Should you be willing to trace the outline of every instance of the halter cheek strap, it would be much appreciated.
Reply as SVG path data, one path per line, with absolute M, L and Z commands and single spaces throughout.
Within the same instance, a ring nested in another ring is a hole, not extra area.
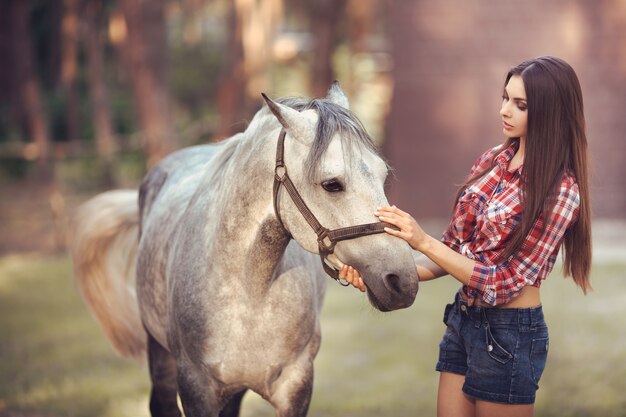
M 339 280 L 339 271 L 329 264 L 327 260 L 328 255 L 332 254 L 337 243 L 344 240 L 352 239 L 373 234 L 384 233 L 384 228 L 388 227 L 396 230 L 400 230 L 396 226 L 385 222 L 378 222 L 345 227 L 331 230 L 323 227 L 308 207 L 293 183 L 290 178 L 284 160 L 284 144 L 286 132 L 283 128 L 279 136 L 277 146 L 275 171 L 273 189 L 273 201 L 275 214 L 284 230 L 288 232 L 280 216 L 279 201 L 279 195 L 280 187 L 283 186 L 286 190 L 299 211 L 316 234 L 320 258 L 324 269 L 326 273 L 342 285 L 346 286 L 350 283 L 344 283 Z

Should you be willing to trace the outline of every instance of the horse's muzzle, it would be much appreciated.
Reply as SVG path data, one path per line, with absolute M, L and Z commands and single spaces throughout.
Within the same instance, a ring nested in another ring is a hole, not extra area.
M 382 279 L 374 280 L 363 277 L 366 285 L 368 298 L 373 307 L 383 312 L 386 312 L 410 307 L 413 303 L 416 297 L 419 287 L 419 282 L 416 275 L 410 274 L 399 275 L 401 274 L 387 273 Z

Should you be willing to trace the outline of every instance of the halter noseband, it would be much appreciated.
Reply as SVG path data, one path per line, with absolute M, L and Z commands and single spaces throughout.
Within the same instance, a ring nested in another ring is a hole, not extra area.
M 345 227 L 331 230 L 323 227 L 308 207 L 299 193 L 288 175 L 287 168 L 284 161 L 284 144 L 286 132 L 283 128 L 279 136 L 277 146 L 275 172 L 273 187 L 273 201 L 275 214 L 283 229 L 287 230 L 280 216 L 279 203 L 279 193 L 281 185 L 284 186 L 297 208 L 316 234 L 321 262 L 326 273 L 342 285 L 346 286 L 350 283 L 343 283 L 339 278 L 339 274 L 337 270 L 327 262 L 327 257 L 334 252 L 334 249 L 337 242 L 374 234 L 384 233 L 384 228 L 387 227 L 399 230 L 396 226 L 385 222 L 378 222 Z

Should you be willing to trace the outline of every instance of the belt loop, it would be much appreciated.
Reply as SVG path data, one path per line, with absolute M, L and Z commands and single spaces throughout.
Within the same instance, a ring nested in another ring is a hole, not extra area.
M 529 332 L 535 331 L 537 327 L 537 323 L 538 321 L 535 313 L 535 309 L 531 308 L 522 308 L 518 310 L 518 327 L 519 331 L 524 333 Z
M 480 328 L 483 324 L 487 327 L 489 327 L 489 323 L 487 317 L 486 311 L 487 309 L 482 307 L 478 307 L 479 316 L 477 321 L 476 319 L 475 322 L 475 326 L 476 328 Z
M 537 317 L 537 313 L 538 309 L 533 308 L 529 308 L 528 311 L 529 311 L 530 319 L 530 329 L 532 332 L 536 331 L 537 327 L 538 318 Z

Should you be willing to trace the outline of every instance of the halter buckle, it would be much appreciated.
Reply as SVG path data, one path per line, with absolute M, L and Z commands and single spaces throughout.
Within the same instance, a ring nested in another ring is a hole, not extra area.
M 330 230 L 326 229 L 327 228 L 323 228 L 317 233 L 318 239 L 318 244 L 320 251 L 320 255 L 321 253 L 328 254 L 333 254 L 336 243 L 337 242 L 330 237 Z

